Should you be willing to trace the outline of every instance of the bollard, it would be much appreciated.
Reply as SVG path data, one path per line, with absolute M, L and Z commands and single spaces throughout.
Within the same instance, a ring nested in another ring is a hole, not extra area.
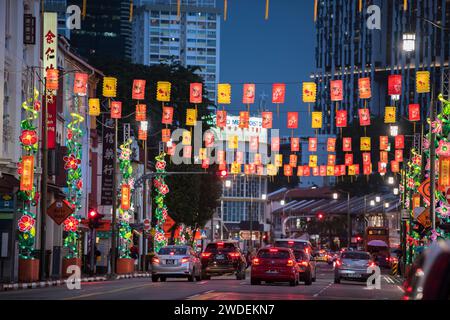
M 392 275 L 398 275 L 398 262 L 393 262 L 391 272 Z

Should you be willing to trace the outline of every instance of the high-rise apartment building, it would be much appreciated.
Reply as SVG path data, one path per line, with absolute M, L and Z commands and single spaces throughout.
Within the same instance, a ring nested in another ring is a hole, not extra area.
M 136 3 L 137 7 L 135 11 L 133 22 L 132 62 L 148 65 L 153 65 L 168 62 L 172 60 L 178 60 L 183 66 L 190 67 L 198 66 L 202 68 L 196 72 L 203 78 L 211 100 L 215 101 L 216 87 L 219 78 L 220 68 L 220 11 L 216 8 L 216 0 L 181 0 L 180 18 L 177 14 L 177 0 L 141 0 Z
M 395 103 L 398 109 L 397 119 L 407 115 L 408 105 L 415 102 L 422 106 L 422 119 L 426 119 L 431 94 L 416 94 L 415 89 L 415 76 L 417 71 L 431 71 L 431 83 L 439 90 L 449 81 L 441 82 L 444 72 L 442 66 L 447 67 L 450 53 L 448 31 L 442 31 L 435 25 L 449 26 L 450 0 L 407 1 L 397 0 L 375 0 L 371 1 L 345 0 L 322 0 L 317 2 L 316 37 L 316 69 L 313 75 L 318 85 L 316 109 L 324 112 L 324 134 L 338 134 L 335 124 L 335 108 L 330 105 L 330 80 L 344 80 L 343 92 L 344 100 L 339 109 L 347 109 L 349 113 L 349 120 L 358 119 L 358 109 L 364 107 L 364 101 L 358 98 L 358 78 L 369 77 L 371 81 L 372 98 L 366 102 L 373 115 L 383 115 L 385 107 L 393 104 L 387 93 L 387 77 L 392 74 L 401 74 L 403 83 L 401 99 Z M 403 35 L 408 33 L 415 34 L 415 50 L 408 53 L 403 50 Z M 375 28 L 378 23 L 380 28 Z

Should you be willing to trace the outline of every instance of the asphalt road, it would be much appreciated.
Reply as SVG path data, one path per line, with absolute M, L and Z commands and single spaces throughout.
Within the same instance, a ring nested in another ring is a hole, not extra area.
M 359 282 L 342 281 L 338 284 L 333 284 L 333 272 L 332 267 L 325 264 L 318 264 L 317 279 L 311 286 L 307 286 L 302 283 L 298 286 L 292 288 L 287 284 L 275 284 L 254 286 L 250 285 L 250 278 L 248 273 L 246 280 L 237 280 L 232 276 L 214 277 L 210 280 L 191 283 L 183 279 L 169 279 L 165 282 L 152 283 L 150 278 L 140 278 L 109 281 L 82 283 L 80 290 L 69 290 L 65 285 L 54 287 L 0 292 L 0 300 L 28 299 L 33 300 L 162 300 L 362 300 L 399 300 L 402 296 L 401 282 L 399 278 L 387 275 L 381 275 L 381 290 L 368 289 L 365 283 Z

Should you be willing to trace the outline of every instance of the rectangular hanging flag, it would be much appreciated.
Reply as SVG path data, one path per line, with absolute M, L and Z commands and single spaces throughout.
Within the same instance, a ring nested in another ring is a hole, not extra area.
M 312 82 L 304 82 L 303 85 L 302 89 L 303 93 L 303 102 L 306 103 L 315 103 L 316 101 L 317 86 L 316 83 Z
M 343 81 L 341 80 L 333 80 L 331 81 L 330 82 L 330 97 L 331 101 L 335 102 L 342 101 L 343 99 Z
M 370 110 L 366 108 L 364 109 L 359 109 L 359 118 L 360 126 L 369 126 L 371 125 Z
M 327 141 L 327 152 L 336 152 L 336 138 L 328 138 Z
M 203 87 L 202 83 L 191 83 L 190 86 L 190 103 L 193 104 L 201 104 L 202 102 L 203 90 L 202 92 Z
M 352 152 L 352 138 L 346 137 L 344 138 L 343 139 L 343 151 L 346 152 Z
M 385 122 L 386 124 L 395 123 L 396 121 L 396 107 L 393 107 L 389 106 L 385 108 Z
M 262 127 L 265 129 L 270 129 L 272 128 L 273 116 L 272 112 L 262 112 Z
M 371 97 L 371 89 L 370 78 L 366 77 L 364 78 L 362 78 L 358 79 L 358 83 L 359 97 L 361 99 L 370 99 Z
M 275 83 L 277 84 L 273 84 L 272 91 L 272 103 L 277 104 L 284 104 L 285 100 L 285 93 L 286 89 L 285 84 L 281 83 Z
M 243 104 L 253 104 L 255 101 L 255 93 L 256 89 L 255 88 L 255 84 L 244 84 L 243 89 Z
M 135 100 L 144 100 L 145 98 L 145 92 L 146 80 L 135 79 L 134 81 L 133 79 L 132 94 L 132 99 Z
M 322 124 L 323 118 L 322 112 L 312 112 L 312 128 L 315 129 L 320 129 L 322 128 Z
M 340 128 L 347 127 L 347 110 L 338 110 L 336 113 L 336 127 Z
M 298 112 L 288 112 L 287 117 L 287 128 L 290 129 L 297 129 L 298 127 Z
M 171 91 L 171 83 L 166 81 L 158 81 L 157 84 L 157 101 L 164 102 L 168 102 L 170 101 Z
M 429 93 L 430 91 L 430 72 L 428 71 L 417 71 L 416 76 L 416 89 L 417 93 Z
M 370 151 L 371 149 L 371 138 L 369 137 L 361 137 L 360 140 L 360 150 L 363 151 Z

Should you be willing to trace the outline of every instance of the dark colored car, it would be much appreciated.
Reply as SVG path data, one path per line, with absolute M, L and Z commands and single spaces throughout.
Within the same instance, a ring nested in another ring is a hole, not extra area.
M 295 250 L 294 255 L 299 266 L 299 275 L 300 281 L 304 281 L 306 285 L 310 285 L 313 283 L 312 282 L 316 281 L 316 263 L 314 259 L 308 254 L 305 251 L 301 250 Z
M 213 276 L 218 276 L 228 274 L 235 274 L 237 280 L 241 280 L 245 279 L 246 260 L 237 244 L 233 242 L 215 242 L 207 245 L 205 251 L 201 254 L 202 274 L 202 279 L 209 279 Z
M 292 286 L 296 286 L 299 282 L 299 266 L 292 250 L 287 248 L 276 248 L 265 248 L 258 251 L 257 257 L 253 259 L 251 270 L 251 285 L 259 285 L 263 281 L 267 283 L 280 282 L 288 282 Z

